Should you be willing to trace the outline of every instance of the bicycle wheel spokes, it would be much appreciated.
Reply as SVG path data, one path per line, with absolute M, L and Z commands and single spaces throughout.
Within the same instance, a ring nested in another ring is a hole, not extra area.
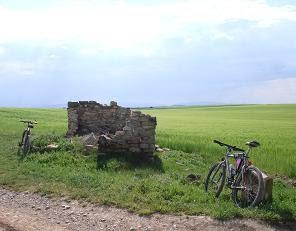
M 232 197 L 235 203 L 240 207 L 247 207 L 256 205 L 260 199 L 260 196 L 262 191 L 263 181 L 261 173 L 256 167 L 252 166 L 247 168 L 244 174 L 243 181 L 241 176 L 242 175 L 240 175 L 235 183 L 236 188 L 234 188 L 232 193 Z
M 240 190 L 239 189 L 237 196 L 237 205 L 240 207 L 247 207 L 247 203 L 248 199 L 247 200 L 248 195 L 246 190 L 244 189 Z
M 224 163 L 221 162 L 214 165 L 213 165 L 208 174 L 207 179 L 206 177 L 205 188 L 206 192 L 213 194 L 217 197 L 219 196 L 222 190 L 224 185 L 226 172 Z
M 210 182 L 212 185 L 215 185 L 215 189 L 219 187 L 221 183 L 221 179 L 223 175 L 223 172 L 220 172 L 218 173 L 219 170 L 222 170 L 220 167 L 213 176 Z
M 259 178 L 256 172 L 255 171 L 251 171 L 246 177 L 247 181 L 246 184 L 246 188 L 248 199 L 248 204 L 251 204 L 256 198 L 256 196 L 259 192 Z

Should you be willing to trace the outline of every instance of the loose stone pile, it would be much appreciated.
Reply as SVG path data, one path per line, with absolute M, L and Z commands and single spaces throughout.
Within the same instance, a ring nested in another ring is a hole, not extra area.
M 133 153 L 140 154 L 146 157 L 151 156 L 155 150 L 155 138 L 156 118 L 144 114 L 139 111 L 132 111 L 128 108 L 118 106 L 116 102 L 111 101 L 110 106 L 100 104 L 94 101 L 81 101 L 77 102 L 68 102 L 68 129 L 67 136 L 71 137 L 76 135 L 81 136 L 92 133 L 97 137 L 100 151 L 107 153 Z

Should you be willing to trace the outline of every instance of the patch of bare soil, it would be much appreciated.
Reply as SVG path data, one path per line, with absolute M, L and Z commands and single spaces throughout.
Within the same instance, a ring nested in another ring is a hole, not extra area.
M 99 205 L 84 203 L 82 204 L 77 201 L 67 202 L 60 198 L 52 199 L 36 194 L 25 192 L 14 192 L 0 187 L 0 231 L 23 231 L 40 230 L 44 231 L 49 230 L 77 230 L 81 231 L 94 230 L 190 230 L 238 230 L 242 231 L 253 230 L 292 230 L 296 228 L 295 224 L 283 224 L 271 225 L 261 221 L 246 219 L 238 219 L 230 221 L 218 221 L 206 216 L 188 216 L 184 215 L 180 216 L 155 214 L 151 216 L 140 216 L 121 209 Z
M 291 178 L 285 176 L 279 175 L 276 174 L 274 177 L 274 179 L 282 181 L 295 188 L 296 186 L 296 181 L 295 179 L 291 179 Z

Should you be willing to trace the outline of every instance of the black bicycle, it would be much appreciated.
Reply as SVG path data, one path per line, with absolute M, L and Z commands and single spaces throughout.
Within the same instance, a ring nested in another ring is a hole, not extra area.
M 226 147 L 226 153 L 224 158 L 219 162 L 213 165 L 210 169 L 205 181 L 205 191 L 209 193 L 213 193 L 217 198 L 221 194 L 226 181 L 228 186 L 232 191 L 232 198 L 235 204 L 240 207 L 249 207 L 257 205 L 260 202 L 264 188 L 263 180 L 261 171 L 259 169 L 252 165 L 251 161 L 248 160 L 249 156 L 248 156 L 252 149 L 253 148 L 260 146 L 259 142 L 255 141 L 248 142 L 245 144 L 249 147 L 246 153 L 243 149 L 215 140 L 213 141 L 221 146 Z M 235 158 L 235 168 L 229 162 L 229 158 Z
M 21 157 L 25 157 L 29 152 L 31 147 L 31 142 L 30 137 L 31 133 L 31 129 L 34 128 L 34 124 L 37 124 L 37 121 L 23 120 L 21 120 L 19 121 L 27 124 L 27 126 L 24 130 L 22 136 L 21 142 L 19 142 L 19 147 L 18 152 Z

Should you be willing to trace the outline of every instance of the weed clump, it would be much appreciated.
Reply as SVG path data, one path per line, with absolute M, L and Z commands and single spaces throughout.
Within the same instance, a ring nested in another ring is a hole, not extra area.
M 37 152 L 41 153 L 53 151 L 61 151 L 77 153 L 83 153 L 84 150 L 83 145 L 79 139 L 74 139 L 76 138 L 70 139 L 66 138 L 60 135 L 50 134 L 44 134 L 34 138 L 34 140 L 32 140 L 31 149 L 31 153 L 35 153 Z

